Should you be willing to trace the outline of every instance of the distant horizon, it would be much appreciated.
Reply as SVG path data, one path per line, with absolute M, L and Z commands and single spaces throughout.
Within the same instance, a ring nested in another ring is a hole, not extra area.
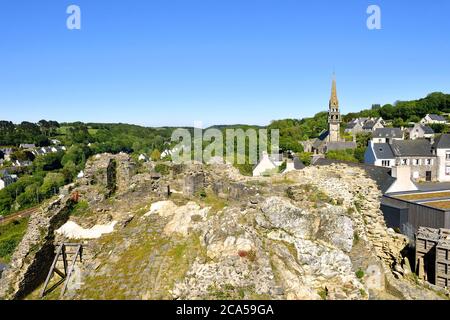
M 251 123 L 258 126 L 267 126 L 273 120 L 307 118 L 327 109 L 333 71 L 336 72 L 338 96 L 342 113 L 350 113 L 369 108 L 373 104 L 391 104 L 398 100 L 413 100 L 421 98 L 432 92 L 449 92 L 450 42 L 445 40 L 450 32 L 450 2 L 446 0 L 425 1 L 419 0 L 375 1 L 381 12 L 381 29 L 371 30 L 367 25 L 369 6 L 375 4 L 367 0 L 338 1 L 332 0 L 303 1 L 281 0 L 198 0 L 184 1 L 174 0 L 96 1 L 80 0 L 64 2 L 18 0 L 6 2 L 0 11 L 0 98 L 1 118 L 15 122 L 51 119 L 61 122 L 71 122 L 72 118 L 83 122 L 104 123 L 126 123 L 149 127 L 191 127 L 195 121 L 202 121 L 206 127 L 218 124 Z M 67 26 L 69 4 L 78 5 L 81 11 L 80 30 L 70 30 Z
M 19 124 L 24 121 L 32 123 L 36 123 L 41 120 L 45 120 L 49 121 L 51 120 L 56 121 L 61 124 L 64 123 L 73 123 L 80 122 L 86 124 L 119 124 L 132 125 L 150 128 L 194 128 L 195 121 L 191 124 L 169 125 L 171 124 L 155 125 L 150 125 L 143 123 L 136 123 L 119 121 L 115 122 L 95 121 L 87 121 L 78 119 L 74 120 L 61 120 L 50 118 L 41 118 L 37 120 L 33 120 L 25 119 L 19 121 L 15 121 L 10 119 L 0 118 L 0 121 L 10 121 L 15 124 Z M 323 112 L 327 112 L 328 108 L 324 108 L 313 113 L 312 115 L 303 117 L 284 117 L 270 120 L 270 122 L 266 124 L 259 124 L 240 122 L 242 123 L 221 123 L 203 124 L 203 128 L 206 129 L 211 127 L 222 126 L 244 126 L 267 127 L 274 121 L 289 119 L 300 120 L 312 117 L 318 113 Z M 379 103 L 373 103 L 369 106 L 360 109 L 347 112 L 341 108 L 340 109 L 343 115 L 346 115 L 350 113 L 357 113 L 364 110 L 370 110 L 373 105 L 378 104 L 381 106 L 388 104 L 395 105 L 396 102 L 401 101 L 409 101 L 418 100 L 427 97 L 430 93 L 440 92 L 444 94 L 450 94 L 450 93 L 439 91 L 431 91 L 423 96 L 409 99 L 397 99 L 394 101 L 381 104 Z

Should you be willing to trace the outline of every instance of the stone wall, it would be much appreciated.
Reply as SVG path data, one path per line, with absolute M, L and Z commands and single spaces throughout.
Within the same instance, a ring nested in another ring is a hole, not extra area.
M 188 172 L 185 177 L 184 180 L 183 194 L 186 196 L 192 196 L 198 192 L 199 191 L 205 189 L 206 185 L 205 184 L 205 174 L 201 171 L 198 171 L 194 172 Z
M 25 297 L 33 291 L 45 281 L 54 257 L 54 231 L 60 227 L 68 220 L 70 212 L 74 204 L 69 197 L 61 197 L 43 209 L 35 213 L 30 217 L 28 229 L 24 237 L 13 255 L 10 268 L 4 272 L 0 280 L 0 298 L 7 299 L 20 299 Z

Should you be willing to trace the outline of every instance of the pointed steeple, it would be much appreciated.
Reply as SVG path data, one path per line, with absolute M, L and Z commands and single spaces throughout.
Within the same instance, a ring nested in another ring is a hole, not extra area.
M 339 108 L 339 102 L 337 97 L 336 80 L 335 74 L 333 72 L 332 88 L 331 93 L 331 97 L 329 103 L 330 110 L 332 108 Z

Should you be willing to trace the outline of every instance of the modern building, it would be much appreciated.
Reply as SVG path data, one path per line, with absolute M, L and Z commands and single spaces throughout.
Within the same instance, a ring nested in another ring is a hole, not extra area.
M 391 228 L 398 229 L 401 233 L 407 235 L 412 241 L 419 227 L 426 227 L 439 229 L 442 228 L 450 229 L 450 190 L 441 190 L 439 191 L 415 191 L 384 194 L 381 203 L 381 209 L 384 215 L 387 226 Z

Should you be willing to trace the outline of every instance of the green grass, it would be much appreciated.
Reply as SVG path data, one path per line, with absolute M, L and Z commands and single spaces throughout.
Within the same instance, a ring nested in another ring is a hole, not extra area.
M 89 204 L 85 200 L 81 200 L 75 205 L 71 213 L 72 216 L 82 216 L 86 214 L 89 208 Z
M 28 224 L 28 218 L 16 221 L 0 226 L 0 263 L 9 263 L 11 259 L 12 255 L 26 232 Z

